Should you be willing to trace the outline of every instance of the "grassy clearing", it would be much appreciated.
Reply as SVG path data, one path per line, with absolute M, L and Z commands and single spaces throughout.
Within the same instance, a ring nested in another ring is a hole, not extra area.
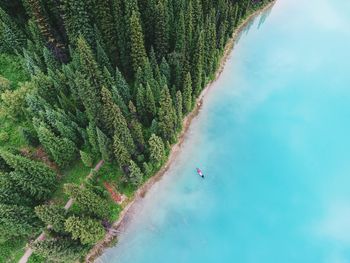
M 0 263 L 7 263 L 18 262 L 18 261 L 21 257 L 23 255 L 26 243 L 26 239 L 18 239 L 16 240 L 9 241 L 0 244 Z
M 58 183 L 57 189 L 53 195 L 52 199 L 54 203 L 64 206 L 66 202 L 67 202 L 69 198 L 64 194 L 63 189 L 64 184 L 71 183 L 77 184 L 79 185 L 84 182 L 85 179 L 89 173 L 90 173 L 91 169 L 87 167 L 86 167 L 80 160 L 75 163 L 69 168 L 65 171 L 64 171 L 61 179 Z
M 20 57 L 16 55 L 4 54 L 0 54 L 0 75 L 6 78 L 6 79 L 10 80 L 12 88 L 16 88 L 17 87 L 19 82 L 23 82 L 29 80 L 29 76 L 25 70 L 24 69 L 23 65 L 23 61 Z

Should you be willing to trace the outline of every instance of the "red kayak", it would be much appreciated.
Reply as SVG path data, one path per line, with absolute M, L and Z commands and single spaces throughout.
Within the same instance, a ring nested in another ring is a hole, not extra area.
M 202 176 L 200 177 L 204 178 L 204 174 L 202 172 L 199 168 L 196 168 L 196 170 L 199 176 Z

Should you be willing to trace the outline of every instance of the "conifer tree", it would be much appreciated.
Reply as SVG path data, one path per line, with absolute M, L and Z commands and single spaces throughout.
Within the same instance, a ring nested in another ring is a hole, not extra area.
M 78 241 L 74 241 L 70 238 L 66 237 L 62 238 L 59 238 L 54 238 L 37 241 L 33 242 L 30 246 L 35 253 L 36 254 L 41 256 L 50 261 L 55 262 L 59 262 L 63 263 L 70 262 L 75 262 L 80 259 L 82 254 L 86 253 L 90 247 L 83 245 Z
M 161 92 L 160 105 L 158 112 L 158 121 L 159 121 L 158 125 L 159 131 L 163 139 L 173 142 L 176 128 L 176 114 L 171 97 L 169 91 L 169 89 L 165 86 Z
M 147 115 L 147 118 L 149 124 L 152 121 L 156 114 L 156 108 L 154 96 L 151 88 L 149 84 L 147 83 L 144 99 L 144 105 L 145 109 L 144 109 Z
M 130 160 L 129 165 L 129 169 L 128 180 L 132 185 L 137 186 L 141 184 L 143 178 L 143 174 L 142 174 L 141 170 L 134 161 Z
M 165 152 L 164 145 L 162 139 L 154 134 L 152 134 L 148 142 L 149 143 L 150 151 L 150 157 L 153 162 L 157 164 L 161 163 L 165 158 Z
M 123 170 L 128 164 L 131 158 L 131 156 L 126 148 L 117 134 L 115 134 L 114 137 L 114 141 L 113 146 L 115 157 L 118 163 Z
M 102 67 L 102 70 L 105 66 L 110 72 L 113 72 L 112 66 L 108 57 L 105 51 L 99 42 L 97 42 L 96 47 L 97 61 L 101 69 Z
M 82 211 L 99 218 L 104 219 L 108 216 L 109 212 L 109 210 L 107 201 L 103 199 L 95 193 L 94 192 L 87 188 L 81 188 L 80 186 L 73 184 L 65 184 L 64 186 L 64 190 L 66 194 L 73 198 L 76 203 Z
M 107 161 L 111 161 L 112 159 L 112 149 L 111 140 L 97 127 L 96 126 L 96 131 L 99 148 L 100 153 L 103 160 Z
M 40 142 L 50 156 L 60 168 L 66 168 L 75 158 L 77 153 L 77 149 L 75 144 L 70 140 L 66 138 L 62 138 L 57 136 L 45 126 L 41 125 L 42 126 L 36 127 L 36 128 Z
M 0 203 L 5 204 L 11 205 L 16 204 L 22 204 L 22 205 L 26 204 L 30 204 L 32 200 L 29 199 L 21 193 L 19 188 L 10 176 L 10 173 L 0 172 Z
M 65 230 L 70 233 L 71 233 L 73 240 L 80 240 L 81 243 L 85 245 L 90 245 L 94 244 L 98 241 L 104 237 L 105 231 L 100 222 L 96 220 L 89 218 L 82 218 L 75 216 L 71 216 L 66 220 L 65 225 Z
M 111 134 L 117 134 L 122 141 L 125 146 L 128 150 L 130 154 L 134 154 L 135 146 L 133 140 L 128 127 L 127 122 L 121 111 L 117 105 L 113 102 L 111 92 L 105 88 L 102 89 L 103 111 L 104 122 L 106 123 L 106 127 L 108 131 L 111 131 Z
M 35 213 L 40 220 L 48 226 L 50 225 L 53 230 L 57 232 L 63 232 L 64 230 L 64 223 L 66 219 L 66 211 L 64 208 L 57 205 L 41 205 L 36 207 L 35 208 Z
M 194 94 L 196 98 L 200 93 L 202 89 L 203 83 L 203 77 L 202 79 L 203 71 L 203 56 L 204 56 L 203 52 L 204 46 L 203 31 L 201 31 L 198 35 L 195 42 L 195 48 L 193 58 L 192 76 L 193 80 Z
M 187 113 L 191 111 L 192 107 L 192 83 L 191 74 L 188 72 L 186 76 L 185 83 L 184 82 L 183 99 L 183 107 L 184 113 Z
M 88 137 L 88 140 L 90 145 L 91 151 L 94 156 L 100 156 L 99 144 L 97 134 L 96 128 L 96 124 L 94 122 L 90 122 L 88 127 L 86 129 Z
M 133 11 L 131 15 L 129 23 L 130 24 L 130 28 L 131 50 L 131 58 L 132 62 L 133 74 L 137 74 L 136 73 L 139 67 L 142 67 L 145 63 L 147 57 L 144 44 L 144 37 L 139 17 L 135 11 Z
M 86 167 L 90 167 L 90 169 L 93 165 L 93 160 L 92 156 L 88 153 L 84 151 L 80 150 L 80 156 L 83 163 Z
M 130 91 L 129 87 L 121 72 L 120 72 L 118 68 L 116 68 L 115 79 L 116 86 L 118 90 L 123 98 L 125 103 L 128 103 L 131 98 Z
M 52 194 L 52 190 L 55 189 L 55 182 L 56 176 L 54 172 L 44 164 L 34 161 L 28 159 L 24 157 L 7 152 L 0 152 L 1 157 L 5 160 L 7 164 L 11 166 L 15 171 L 10 172 L 10 176 L 15 183 L 26 193 L 30 194 L 34 199 L 39 200 L 44 199 L 48 197 Z
M 166 56 L 168 52 L 169 45 L 168 41 L 169 41 L 169 24 L 166 8 L 162 2 L 163 1 L 158 1 L 158 2 L 155 7 L 154 22 L 154 33 L 155 37 L 154 42 L 155 51 L 157 52 L 158 58 L 159 60 Z
M 25 47 L 26 39 L 25 41 L 25 36 L 18 27 L 4 10 L 0 7 L 0 38 L 1 42 L 0 47 L 2 50 L 0 49 L 1 52 L 7 52 L 5 51 L 16 52 L 20 52 L 23 50 L 21 49 Z
M 61 2 L 65 26 L 69 39 L 72 44 L 75 44 L 77 39 L 81 34 L 88 42 L 91 46 L 95 41 L 94 34 L 93 24 L 91 20 L 92 9 L 91 11 L 88 5 L 90 1 L 76 0 L 78 1 L 65 0 L 61 1 Z
M 177 128 L 180 129 L 182 128 L 183 114 L 183 101 L 182 94 L 180 90 L 178 90 L 176 94 L 176 106 L 177 124 Z
M 0 204 L 0 240 L 7 240 L 12 238 L 25 237 L 37 230 L 40 225 L 39 221 L 36 217 L 32 209 L 31 208 L 17 205 L 10 205 Z

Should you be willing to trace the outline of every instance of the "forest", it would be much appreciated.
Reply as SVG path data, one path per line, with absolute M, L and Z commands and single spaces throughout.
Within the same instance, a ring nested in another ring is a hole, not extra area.
M 214 77 L 227 43 L 234 31 L 248 15 L 265 5 L 272 0 L 51 0 L 0 0 L 0 262 L 16 262 L 23 255 L 26 244 L 35 252 L 28 262 L 73 262 L 83 258 L 93 245 L 103 238 L 122 208 L 112 197 L 116 192 L 131 197 L 136 189 L 159 170 L 166 159 L 182 128 L 184 117 L 194 108 L 196 99 L 203 89 Z M 75 200 L 70 210 L 63 207 L 68 198 Z M 47 236 L 44 240 L 32 242 L 44 230 Z M 92 170 L 102 159 L 105 163 L 99 171 Z

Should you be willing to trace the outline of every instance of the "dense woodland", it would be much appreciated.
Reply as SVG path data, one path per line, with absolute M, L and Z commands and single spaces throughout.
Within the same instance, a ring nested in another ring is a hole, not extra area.
M 196 99 L 204 87 L 214 76 L 227 42 L 234 30 L 245 17 L 271 0 L 58 0 L 0 0 L 0 53 L 18 61 L 27 76 L 27 81 L 16 83 L 0 75 L 0 102 L 2 118 L 16 124 L 17 130 L 29 152 L 40 147 L 46 153 L 40 158 L 36 158 L 10 143 L 4 143 L 0 148 L 0 244 L 21 238 L 28 241 L 48 226 L 46 239 L 30 245 L 41 258 L 57 262 L 71 262 L 85 254 L 98 240 L 102 239 L 111 223 L 107 191 L 95 185 L 96 176 L 81 187 L 77 184 L 65 184 L 62 191 L 75 200 L 74 209 L 67 211 L 61 206 L 50 201 L 59 184 L 63 171 L 79 161 L 92 168 L 101 158 L 119 172 L 118 189 L 135 189 L 160 168 L 182 128 L 183 117 L 192 110 Z M 0 132 L 0 141 L 6 141 L 7 134 Z

